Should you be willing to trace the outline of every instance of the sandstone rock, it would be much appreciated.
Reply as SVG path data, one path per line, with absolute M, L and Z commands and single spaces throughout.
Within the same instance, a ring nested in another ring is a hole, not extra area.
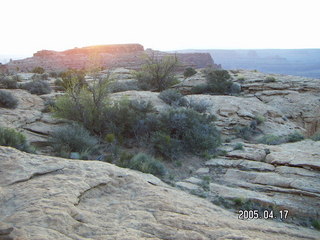
M 111 99 L 118 101 L 125 97 L 131 100 L 146 101 L 146 102 L 150 101 L 152 103 L 156 110 L 160 112 L 169 108 L 169 107 L 170 106 L 165 103 L 158 97 L 159 93 L 152 92 L 148 91 L 124 91 L 126 92 L 122 92 L 111 94 Z
M 293 227 L 284 223 L 259 220 L 255 221 L 241 221 L 237 219 L 237 215 L 222 209 L 205 200 L 173 188 L 163 183 L 151 175 L 139 173 L 135 171 L 119 168 L 110 164 L 94 161 L 65 160 L 60 158 L 33 155 L 20 152 L 11 148 L 0 147 L 0 231 L 8 239 L 173 239 L 240 239 L 269 239 L 318 239 L 318 232 L 313 230 L 299 227 Z

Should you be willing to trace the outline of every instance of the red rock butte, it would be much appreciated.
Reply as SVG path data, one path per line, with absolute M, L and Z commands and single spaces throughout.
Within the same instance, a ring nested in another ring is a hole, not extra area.
M 68 69 L 85 69 L 93 66 L 97 67 L 109 68 L 124 67 L 134 69 L 139 68 L 143 62 L 143 56 L 146 54 L 154 54 L 161 57 L 169 55 L 176 55 L 180 62 L 182 67 L 190 67 L 201 68 L 209 66 L 220 68 L 220 66 L 215 64 L 210 54 L 208 53 L 171 53 L 156 51 L 149 49 L 145 50 L 143 46 L 139 44 L 115 44 L 113 45 L 97 45 L 71 49 L 59 52 L 50 50 L 42 50 L 34 53 L 32 57 L 20 60 L 11 61 L 5 65 L 5 68 L 10 71 L 30 71 L 36 67 L 41 67 L 49 71 L 60 71 Z

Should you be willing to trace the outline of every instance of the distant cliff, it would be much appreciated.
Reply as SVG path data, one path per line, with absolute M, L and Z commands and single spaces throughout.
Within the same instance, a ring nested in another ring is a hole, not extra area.
M 179 53 L 184 52 L 205 52 L 210 53 L 216 62 L 222 65 L 223 69 L 244 69 L 253 70 L 255 69 L 267 73 L 275 73 L 280 74 L 302 76 L 314 78 L 320 78 L 320 49 L 240 49 L 231 49 L 227 50 L 217 49 L 209 49 L 205 50 L 184 50 L 178 51 Z
M 83 69 L 88 68 L 94 65 L 105 68 L 121 67 L 132 68 L 132 69 L 139 68 L 143 62 L 143 55 L 153 53 L 162 57 L 168 55 L 173 55 L 173 53 L 168 53 L 147 49 L 145 51 L 143 46 L 139 44 L 117 44 L 113 45 L 102 45 L 71 49 L 59 52 L 50 50 L 42 50 L 34 53 L 32 57 L 20 60 L 11 61 L 4 66 L 10 71 L 29 71 L 36 67 L 41 67 L 49 71 L 58 71 L 65 70 L 69 68 L 78 69 Z M 181 63 L 182 67 L 190 67 L 188 66 L 199 68 L 206 67 L 210 65 L 219 69 L 219 66 L 215 64 L 210 54 L 208 53 L 177 53 L 176 55 Z

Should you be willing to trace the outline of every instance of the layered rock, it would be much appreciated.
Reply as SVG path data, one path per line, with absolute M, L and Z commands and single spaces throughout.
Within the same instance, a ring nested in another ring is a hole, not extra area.
M 65 70 L 69 68 L 78 69 L 84 69 L 94 67 L 110 68 L 123 67 L 136 69 L 140 67 L 144 62 L 143 56 L 146 54 L 155 54 L 162 57 L 175 54 L 149 50 L 149 49 L 145 51 L 142 45 L 138 44 L 118 44 L 116 45 L 108 45 L 92 46 L 72 49 L 60 52 L 47 50 L 38 51 L 33 57 L 20 60 L 11 61 L 10 63 L 6 64 L 6 68 L 12 71 L 30 71 L 36 67 L 41 67 L 49 71 L 58 71 Z M 177 53 L 176 55 L 184 68 L 190 66 L 199 68 L 211 65 L 218 68 L 219 66 L 214 63 L 210 54 L 208 53 Z
M 274 211 L 286 209 L 290 212 L 287 221 L 292 222 L 306 226 L 311 225 L 310 219 L 318 220 L 320 213 L 320 141 L 316 142 L 309 140 L 300 142 L 284 144 L 276 146 L 245 144 L 243 150 L 233 150 L 231 145 L 231 150 L 226 143 L 227 156 L 216 158 L 206 161 L 205 168 L 200 168 L 201 171 L 196 171 L 190 179 L 190 177 L 179 182 L 178 186 L 191 191 L 197 190 L 201 192 L 204 176 L 210 179 L 208 188 L 205 193 L 208 199 L 214 202 L 238 209 L 246 209 L 246 204 L 250 203 L 251 209 L 273 209 Z M 186 184 L 192 183 L 192 187 Z
M 11 148 L 0 147 L 0 239 L 113 239 L 269 239 L 318 239 L 319 233 L 313 230 L 299 227 L 293 227 L 284 223 L 261 220 L 249 221 L 239 220 L 237 215 L 214 205 L 207 201 L 170 187 L 151 175 L 143 174 L 130 170 L 119 168 L 111 164 L 94 161 L 80 161 L 33 155 L 20 152 Z

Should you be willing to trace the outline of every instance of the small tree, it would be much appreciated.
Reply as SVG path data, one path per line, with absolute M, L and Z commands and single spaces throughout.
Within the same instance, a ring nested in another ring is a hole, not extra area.
M 145 63 L 142 67 L 140 71 L 135 72 L 135 77 L 139 82 L 141 88 L 159 91 L 162 91 L 173 85 L 177 81 L 175 77 L 175 72 L 178 65 L 178 58 L 175 56 L 168 56 L 160 57 L 153 54 L 151 55 L 146 55 L 145 59 Z

